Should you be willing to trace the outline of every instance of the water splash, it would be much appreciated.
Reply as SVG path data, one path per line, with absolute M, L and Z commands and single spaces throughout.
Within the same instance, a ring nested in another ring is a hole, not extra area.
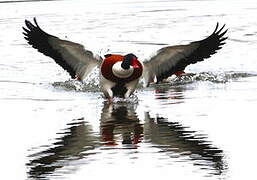
M 207 81 L 215 83 L 225 83 L 236 80 L 242 78 L 257 76 L 257 74 L 245 72 L 238 72 L 230 71 L 228 72 L 223 72 L 219 73 L 211 72 L 191 73 L 187 73 L 183 75 L 179 76 L 172 76 L 166 80 L 164 81 L 176 85 L 181 84 L 185 84 L 192 83 L 198 81 Z
M 129 106 L 133 106 L 138 104 L 139 100 L 137 96 L 133 94 L 128 98 L 124 98 L 116 97 L 113 98 L 112 103 L 117 105 L 118 106 L 122 106 L 124 105 Z
M 257 74 L 255 73 L 241 72 L 230 71 L 226 72 L 211 72 L 191 73 L 187 73 L 183 75 L 179 76 L 172 76 L 162 82 L 166 83 L 170 83 L 172 85 L 180 85 L 197 82 L 200 81 L 206 81 L 214 83 L 225 83 L 229 82 L 243 78 L 257 76 Z M 66 90 L 71 90 L 81 92 L 100 92 L 100 86 L 99 81 L 100 83 L 99 71 L 96 67 L 87 77 L 83 82 L 82 82 L 75 80 L 69 80 L 62 82 L 54 82 L 52 85 L 56 88 L 58 88 Z M 140 80 L 140 81 L 137 88 L 141 90 L 144 86 L 143 80 Z M 120 98 L 115 98 L 114 102 L 119 102 L 125 100 Z M 132 95 L 131 99 L 126 99 L 126 101 L 136 102 L 135 101 L 135 100 L 133 96 Z
M 82 82 L 77 80 L 72 79 L 62 82 L 54 82 L 52 85 L 56 88 L 58 88 L 70 91 L 87 92 L 99 92 L 100 90 L 100 83 L 99 85 L 100 79 L 99 74 L 99 70 L 98 68 L 94 68 L 91 73 L 88 74 L 88 75 Z
M 83 81 L 83 85 L 86 86 L 93 88 L 97 88 L 99 89 L 100 87 L 100 83 L 99 85 L 100 79 L 99 68 L 97 67 L 95 67 L 88 75 Z

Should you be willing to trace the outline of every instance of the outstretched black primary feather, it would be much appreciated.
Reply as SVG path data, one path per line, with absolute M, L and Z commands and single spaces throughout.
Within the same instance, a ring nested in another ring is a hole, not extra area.
M 39 27 L 37 23 L 36 18 L 34 18 L 34 21 L 35 25 L 33 25 L 30 21 L 26 20 L 25 19 L 26 28 L 23 27 L 25 37 L 24 37 L 32 47 L 36 49 L 40 52 L 54 59 L 56 63 L 62 67 L 64 69 L 70 74 L 72 78 L 75 78 L 76 74 L 75 70 L 69 66 L 69 64 L 63 60 L 61 53 L 54 49 L 50 43 L 51 38 L 58 38 L 45 32 Z
M 184 70 L 187 65 L 193 64 L 197 62 L 202 61 L 207 58 L 216 53 L 217 50 L 221 49 L 224 44 L 227 37 L 224 36 L 228 30 L 223 31 L 225 24 L 219 30 L 219 24 L 217 23 L 216 27 L 213 33 L 209 36 L 203 40 L 191 42 L 190 44 L 185 45 L 181 45 L 171 46 L 165 47 L 157 51 L 156 55 L 154 56 L 148 61 L 144 63 L 146 71 L 144 75 L 148 85 L 150 81 L 156 77 L 158 83 L 164 79 L 167 78 L 176 72 Z
M 60 39 L 57 37 L 49 34 L 42 30 L 39 26 L 35 17 L 34 19 L 34 24 L 27 20 L 25 22 L 26 27 L 23 27 L 24 33 L 23 31 L 24 37 L 31 46 L 36 49 L 40 52 L 47 56 L 51 57 L 54 61 L 70 74 L 72 78 L 78 77 L 81 79 L 87 75 L 91 71 L 93 67 L 100 64 L 100 59 L 95 58 L 92 52 L 83 48 L 85 47 L 80 44 L 65 40 Z

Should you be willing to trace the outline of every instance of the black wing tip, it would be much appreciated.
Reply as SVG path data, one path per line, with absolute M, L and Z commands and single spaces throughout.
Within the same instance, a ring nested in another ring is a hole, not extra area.
M 219 22 L 217 22 L 216 25 L 214 32 L 211 34 L 216 35 L 218 35 L 220 38 L 226 34 L 228 30 L 228 28 L 224 30 L 224 29 L 226 25 L 227 24 L 223 24 L 223 25 L 220 29 L 219 26 Z
M 38 25 L 36 17 L 34 17 L 33 20 L 36 26 L 39 28 L 39 25 Z
M 37 21 L 35 16 L 34 18 L 33 16 L 33 20 L 34 22 Z M 31 22 L 29 20 L 25 19 L 25 22 Z
M 25 20 L 25 24 L 28 29 L 30 29 L 39 28 L 36 18 L 36 17 L 33 18 L 34 24 L 30 21 L 26 19 Z
M 212 38 L 212 41 L 217 43 L 217 48 L 222 46 L 225 44 L 225 40 L 229 37 L 225 36 L 225 37 L 223 36 L 227 33 L 228 29 L 229 28 L 225 29 L 224 29 L 226 25 L 227 24 L 223 24 L 221 28 L 219 28 L 219 22 L 217 22 L 214 32 L 210 35 L 207 39 L 211 40 Z M 222 48 L 220 48 L 219 49 L 215 49 L 218 50 Z
M 214 32 L 211 34 L 215 34 L 219 26 L 219 23 L 217 22 Z
M 53 36 L 49 34 L 42 30 L 38 24 L 36 17 L 34 17 L 33 20 L 34 21 L 32 21 L 25 19 L 25 26 L 22 27 L 23 31 L 23 33 L 26 37 L 39 35 L 44 36 Z

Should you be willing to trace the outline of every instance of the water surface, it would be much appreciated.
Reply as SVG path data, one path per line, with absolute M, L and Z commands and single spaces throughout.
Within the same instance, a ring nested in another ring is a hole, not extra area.
M 0 81 L 1 135 L 2 179 L 122 179 L 158 178 L 169 179 L 252 179 L 255 175 L 256 154 L 255 149 L 256 125 L 255 121 L 257 98 L 257 67 L 256 60 L 257 30 L 256 16 L 257 4 L 253 1 L 223 1 L 219 0 L 197 1 L 99 1 L 71 1 L 0 1 L 0 44 L 1 48 L 0 73 Z M 100 55 L 107 53 L 134 53 L 142 60 L 146 59 L 158 49 L 170 44 L 182 44 L 201 39 L 213 32 L 216 22 L 226 23 L 229 37 L 225 46 L 209 59 L 188 67 L 184 76 L 170 78 L 167 82 L 147 88 L 139 88 L 133 97 L 125 101 L 117 99 L 111 104 L 105 101 L 98 89 L 97 71 L 92 73 L 85 84 L 70 80 L 68 74 L 59 67 L 50 59 L 28 46 L 22 35 L 22 28 L 25 19 L 32 20 L 35 16 L 43 30 L 61 38 L 84 44 L 89 49 Z

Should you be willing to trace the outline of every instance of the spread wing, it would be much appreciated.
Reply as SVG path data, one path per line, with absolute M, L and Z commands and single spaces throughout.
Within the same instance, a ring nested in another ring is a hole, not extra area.
M 54 59 L 54 61 L 70 74 L 72 78 L 78 77 L 78 78 L 83 80 L 86 76 L 93 68 L 101 63 L 101 58 L 94 57 L 93 53 L 91 51 L 84 49 L 83 45 L 69 41 L 60 39 L 43 31 L 38 25 L 36 20 L 34 17 L 34 24 L 27 20 L 25 22 L 26 27 L 23 27 L 25 38 L 32 47 L 36 49 L 45 55 L 50 57 Z
M 155 79 L 157 79 L 157 83 L 166 78 L 179 71 L 183 71 L 188 64 L 193 64 L 197 62 L 202 61 L 207 58 L 208 58 L 218 50 L 222 48 L 221 46 L 225 44 L 225 40 L 228 38 L 223 36 L 226 34 L 227 30 L 223 31 L 225 24 L 219 30 L 219 24 L 217 23 L 216 27 L 213 33 L 208 37 L 202 40 L 198 41 L 191 42 L 190 44 L 184 45 L 171 46 L 165 47 L 157 51 L 156 55 L 152 57 L 148 62 L 144 62 L 144 77 L 147 85 Z

